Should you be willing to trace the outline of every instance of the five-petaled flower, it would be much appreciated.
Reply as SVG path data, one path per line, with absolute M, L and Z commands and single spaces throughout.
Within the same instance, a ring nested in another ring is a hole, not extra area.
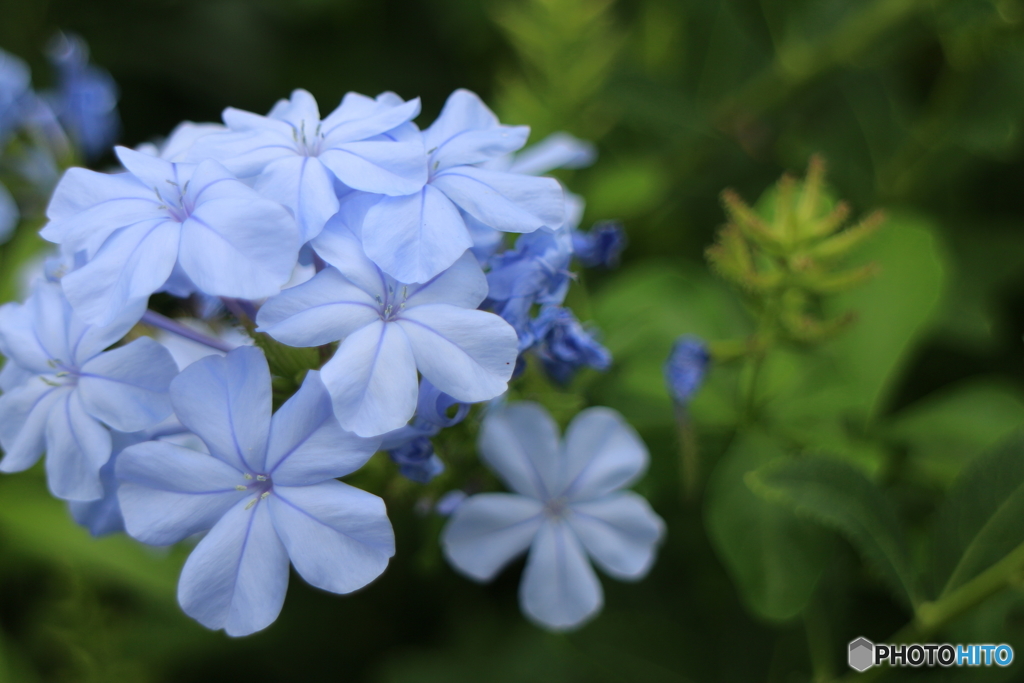
M 469 497 L 457 507 L 441 538 L 446 556 L 459 571 L 478 581 L 490 581 L 510 560 L 530 549 L 519 592 L 521 607 L 530 618 L 551 629 L 572 629 L 597 613 L 603 602 L 602 589 L 587 557 L 613 577 L 625 580 L 641 579 L 653 564 L 655 549 L 664 532 L 664 523 L 639 494 L 618 490 L 637 480 L 649 460 L 645 445 L 616 411 L 601 407 L 585 409 L 569 424 L 564 441 L 560 441 L 556 423 L 539 405 L 523 402 L 491 409 L 483 424 L 479 441 L 480 455 L 515 493 L 486 493 Z

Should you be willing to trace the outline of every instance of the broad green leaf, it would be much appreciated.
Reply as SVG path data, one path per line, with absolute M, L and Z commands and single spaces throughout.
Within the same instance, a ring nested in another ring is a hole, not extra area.
M 836 313 L 855 310 L 858 320 L 830 346 L 836 357 L 851 404 L 866 418 L 875 417 L 882 410 L 889 391 L 898 378 L 916 343 L 927 330 L 930 321 L 937 310 L 944 290 L 946 268 L 943 250 L 928 220 L 904 213 L 894 213 L 879 232 L 856 253 L 856 262 L 876 261 L 882 270 L 875 278 L 835 298 L 830 306 Z
M 837 459 L 818 457 L 806 457 L 797 459 L 777 460 L 749 474 L 746 481 L 754 491 L 769 501 L 785 505 L 796 513 L 843 534 L 882 578 L 896 597 L 911 605 L 917 604 L 919 592 L 910 559 L 909 551 L 900 520 L 883 492 L 857 468 Z
M 789 458 L 779 441 L 760 433 L 740 433 L 717 465 L 708 484 L 705 518 L 710 537 L 746 603 L 755 614 L 771 620 L 786 620 L 799 614 L 809 601 L 830 553 L 830 534 L 816 525 L 798 517 L 787 507 L 767 500 L 753 493 L 744 480 L 748 475 L 771 462 Z
M 979 453 L 1007 437 L 1024 424 L 1024 397 L 1018 389 L 1006 382 L 993 379 L 976 379 L 960 383 L 925 397 L 897 415 L 885 430 L 890 437 L 903 443 L 909 448 L 909 461 L 917 473 L 947 488 L 965 464 Z
M 619 410 L 638 427 L 673 424 L 673 408 L 665 387 L 663 366 L 677 337 L 686 334 L 695 335 L 705 340 L 736 339 L 744 337 L 748 332 L 746 315 L 738 306 L 736 297 L 703 268 L 682 263 L 674 264 L 656 261 L 637 264 L 621 273 L 599 293 L 593 304 L 594 318 L 603 333 L 603 340 L 613 355 L 615 365 L 600 384 L 600 401 Z M 689 408 L 699 424 L 733 424 L 736 420 L 734 395 L 735 377 L 730 376 L 730 368 L 714 368 Z
M 21 552 L 50 562 L 67 563 L 92 576 L 127 586 L 144 595 L 173 604 L 178 573 L 183 559 L 181 552 L 148 547 L 122 534 L 96 539 L 71 519 L 65 503 L 51 497 L 41 479 L 30 474 L 6 478 L 0 481 L 0 530 L 13 546 Z
M 1003 443 L 987 451 L 969 463 L 956 481 L 936 515 L 933 530 L 931 565 L 933 572 L 934 587 L 941 596 L 962 585 L 1001 559 L 1024 541 L 1024 433 L 1019 432 Z

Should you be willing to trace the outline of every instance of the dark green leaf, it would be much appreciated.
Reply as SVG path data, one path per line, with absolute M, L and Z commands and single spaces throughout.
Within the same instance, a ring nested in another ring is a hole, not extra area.
M 858 469 L 843 461 L 821 457 L 808 457 L 797 459 L 777 460 L 747 475 L 747 482 L 753 490 L 767 500 L 787 506 L 800 516 L 811 519 L 844 535 L 883 579 L 896 597 L 911 605 L 916 604 L 919 592 L 900 520 L 882 491 Z
M 788 508 L 755 495 L 743 480 L 747 475 L 770 462 L 788 457 L 783 448 L 776 440 L 760 433 L 740 433 L 717 466 L 709 482 L 705 516 L 708 531 L 715 546 L 739 588 L 743 598 L 752 611 L 767 619 L 784 620 L 798 615 L 808 603 L 831 550 L 830 535 L 818 526 L 799 518 Z

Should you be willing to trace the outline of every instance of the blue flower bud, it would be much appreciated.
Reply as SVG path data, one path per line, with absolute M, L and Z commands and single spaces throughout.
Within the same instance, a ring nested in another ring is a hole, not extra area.
M 611 365 L 611 354 L 595 339 L 595 332 L 584 328 L 569 309 L 558 306 L 545 306 L 532 325 L 535 337 L 542 341 L 535 351 L 542 361 L 546 371 L 553 380 L 564 385 L 570 381 L 578 369 L 586 365 L 603 371 Z
M 592 268 L 596 267 L 613 268 L 618 266 L 621 254 L 628 242 L 622 224 L 616 221 L 602 221 L 594 225 L 589 232 L 574 230 L 572 234 L 572 246 L 575 256 L 584 267 Z
M 695 336 L 682 336 L 676 342 L 664 368 L 665 377 L 669 393 L 677 404 L 686 404 L 700 386 L 704 378 L 711 359 L 710 354 L 704 342 Z
M 427 437 L 418 437 L 388 451 L 389 456 L 399 466 L 401 475 L 415 482 L 425 484 L 443 472 L 445 468 L 443 463 L 434 452 L 433 445 Z

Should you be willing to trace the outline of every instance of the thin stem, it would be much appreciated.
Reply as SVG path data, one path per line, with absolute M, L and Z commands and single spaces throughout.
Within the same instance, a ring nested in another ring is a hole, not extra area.
M 815 683 L 824 683 L 834 678 L 834 651 L 830 636 L 830 626 L 821 603 L 815 598 L 804 612 L 803 617 L 808 647 Z
M 945 593 L 936 602 L 920 604 L 914 620 L 891 637 L 887 642 L 895 644 L 924 641 L 954 619 L 1019 579 L 1024 570 L 1024 544 L 1023 542 L 999 561 L 961 586 Z M 863 673 L 851 674 L 840 680 L 844 683 L 860 683 L 876 679 L 892 667 L 870 669 Z
M 182 337 L 220 351 L 229 352 L 235 348 L 235 346 L 192 329 L 176 321 L 151 310 L 146 310 L 140 322 L 176 334 Z
M 700 457 L 696 435 L 685 405 L 677 405 L 675 411 L 677 432 L 679 440 L 679 462 L 681 483 L 685 500 L 692 501 L 697 497 L 700 473 Z

